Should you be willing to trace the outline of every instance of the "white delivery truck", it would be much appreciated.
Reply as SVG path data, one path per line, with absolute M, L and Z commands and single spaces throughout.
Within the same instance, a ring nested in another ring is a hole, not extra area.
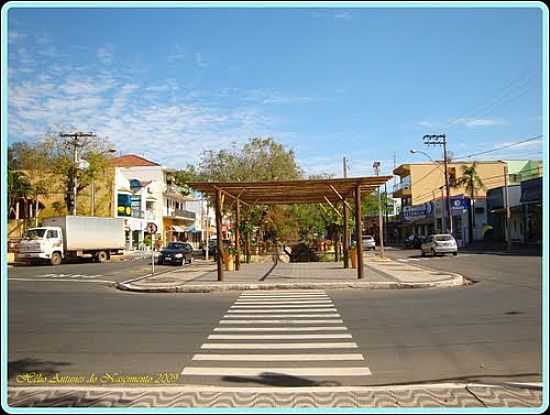
M 48 261 L 53 265 L 59 265 L 63 259 L 73 257 L 92 257 L 98 262 L 103 262 L 109 260 L 111 255 L 121 254 L 125 246 L 124 219 L 120 218 L 80 216 L 62 216 L 43 219 L 41 227 L 28 229 L 20 242 L 16 256 L 16 261 L 35 263 Z

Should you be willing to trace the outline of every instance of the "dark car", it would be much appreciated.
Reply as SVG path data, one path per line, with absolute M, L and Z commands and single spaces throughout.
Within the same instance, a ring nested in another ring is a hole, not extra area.
M 210 239 L 208 243 L 208 251 L 209 257 L 216 257 L 217 253 L 217 240 L 215 239 Z M 224 249 L 226 249 L 232 246 L 232 244 L 231 240 L 225 239 L 223 242 Z M 205 254 L 205 248 L 203 246 L 202 252 L 204 256 Z
M 158 264 L 177 264 L 182 265 L 185 263 L 192 263 L 192 258 L 193 248 L 189 243 L 183 242 L 170 242 L 167 247 L 161 250 L 160 255 L 158 259 Z
M 425 241 L 425 237 L 421 235 L 415 235 L 413 234 L 408 237 L 404 242 L 405 248 L 411 248 L 415 249 L 420 248 L 421 244 Z

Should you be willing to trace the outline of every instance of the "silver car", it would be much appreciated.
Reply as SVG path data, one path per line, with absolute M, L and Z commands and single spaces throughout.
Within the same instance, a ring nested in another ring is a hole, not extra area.
M 369 235 L 366 235 L 362 237 L 363 243 L 363 249 L 368 250 L 375 250 L 376 248 L 376 244 L 374 239 L 373 236 Z
M 435 234 L 427 237 L 425 241 L 421 245 L 420 249 L 423 257 L 427 254 L 431 254 L 433 256 L 440 254 L 447 254 L 451 253 L 455 256 L 457 255 L 458 251 L 456 240 L 454 238 L 451 234 Z

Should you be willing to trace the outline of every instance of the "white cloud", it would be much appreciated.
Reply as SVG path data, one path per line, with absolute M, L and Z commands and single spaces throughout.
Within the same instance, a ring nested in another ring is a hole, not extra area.
M 341 21 L 348 21 L 353 19 L 354 14 L 351 10 L 343 9 L 319 9 L 312 12 L 311 16 L 315 18 L 321 18 L 334 20 Z
M 458 118 L 451 123 L 454 124 L 463 125 L 469 128 L 482 127 L 490 127 L 504 125 L 507 123 L 503 120 L 491 119 L 467 118 Z
M 97 50 L 96 55 L 99 61 L 104 65 L 111 65 L 113 60 L 113 54 L 114 56 L 113 48 L 110 46 L 105 46 L 107 47 L 102 47 Z
M 24 33 L 19 32 L 11 30 L 9 31 L 8 32 L 8 42 L 10 43 L 14 43 L 20 40 L 22 40 L 26 38 L 28 36 Z
M 89 72 L 81 77 L 70 67 L 57 67 L 54 72 L 43 73 L 32 81 L 11 82 L 9 92 L 9 132 L 11 140 L 35 140 L 48 130 L 60 126 L 95 131 L 99 136 L 108 137 L 121 152 L 146 152 L 152 159 L 175 167 L 196 161 L 203 150 L 220 148 L 232 142 L 243 142 L 253 136 L 276 135 L 272 127 L 272 119 L 260 110 L 240 105 L 228 108 L 203 100 L 197 100 L 198 91 L 186 89 L 172 99 L 167 99 L 166 94 L 155 94 L 150 91 L 164 91 L 167 84 L 172 91 L 178 92 L 179 87 L 172 79 L 147 87 L 135 82 L 124 82 L 121 78 L 104 72 L 98 73 Z

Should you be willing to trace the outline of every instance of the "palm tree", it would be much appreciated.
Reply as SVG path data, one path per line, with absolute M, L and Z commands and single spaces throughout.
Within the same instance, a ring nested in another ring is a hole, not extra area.
M 462 176 L 458 177 L 455 182 L 454 187 L 464 187 L 467 194 L 469 194 L 471 202 L 470 207 L 470 224 L 469 229 L 472 241 L 474 237 L 473 232 L 475 228 L 475 213 L 474 204 L 475 198 L 477 191 L 486 188 L 480 177 L 477 171 L 477 162 L 473 162 L 471 166 L 465 165 L 462 166 L 463 170 Z
M 18 201 L 22 198 L 26 200 L 32 193 L 33 189 L 27 177 L 24 173 L 10 169 L 8 172 L 8 207 L 9 205 L 8 215 L 10 215 L 14 209 Z

